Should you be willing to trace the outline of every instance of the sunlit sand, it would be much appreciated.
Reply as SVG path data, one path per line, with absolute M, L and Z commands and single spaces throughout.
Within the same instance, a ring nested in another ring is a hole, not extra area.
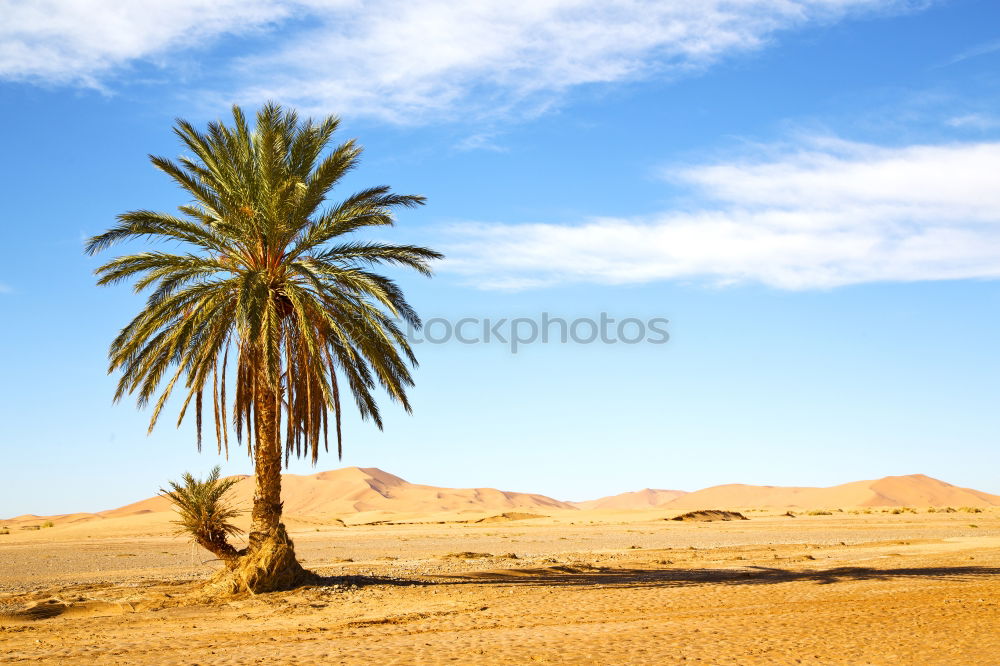
M 702 505 L 739 511 L 749 520 L 694 522 L 669 520 L 685 511 L 677 507 L 579 509 L 540 495 L 415 486 L 382 471 L 350 469 L 286 479 L 286 521 L 304 565 L 321 576 L 317 583 L 291 591 L 214 600 L 204 598 L 200 587 L 221 565 L 171 532 L 172 513 L 160 498 L 103 513 L 7 520 L 0 585 L 2 660 L 116 661 L 199 662 L 488 663 L 794 663 L 796 659 L 821 663 L 988 663 L 1000 653 L 1000 505 L 999 497 L 944 485 L 926 477 L 896 477 L 878 486 L 897 493 L 939 491 L 951 499 L 980 499 L 980 506 L 788 506 Z

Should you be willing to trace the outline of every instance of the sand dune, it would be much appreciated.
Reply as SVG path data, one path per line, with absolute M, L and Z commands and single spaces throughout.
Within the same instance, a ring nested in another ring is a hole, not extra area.
M 736 508 L 790 508 L 893 507 L 906 506 L 919 507 L 972 506 L 977 507 L 1000 506 L 1000 496 L 952 485 L 925 475 L 916 474 L 903 476 L 891 476 L 876 480 L 859 481 L 826 488 L 766 486 L 732 484 L 716 486 L 692 492 L 669 490 L 646 489 L 572 504 L 580 509 L 639 510 L 653 508 L 677 509 Z
M 573 503 L 577 508 L 585 510 L 596 509 L 613 509 L 617 510 L 644 509 L 659 507 L 687 494 L 685 491 L 647 488 L 639 491 L 629 492 L 598 499 Z
M 505 512 L 516 509 L 547 510 L 576 510 L 571 504 L 536 494 L 503 491 L 490 488 L 453 489 L 410 483 L 401 478 L 375 468 L 349 467 L 310 475 L 283 474 L 282 494 L 285 515 L 295 517 L 330 517 L 367 512 L 379 512 L 389 514 L 432 514 L 444 512 Z M 91 514 L 70 514 L 46 517 L 29 514 L 3 521 L 14 525 L 50 521 L 57 525 L 132 517 L 147 514 L 172 513 L 169 501 L 162 497 L 152 497 L 120 508 Z M 237 506 L 250 509 L 254 487 L 252 477 L 241 476 L 231 493 Z
M 283 495 L 287 519 L 330 519 L 352 516 L 353 522 L 390 519 L 405 516 L 409 519 L 438 520 L 455 513 L 474 514 L 474 518 L 518 510 L 551 514 L 561 511 L 594 510 L 630 511 L 654 508 L 667 510 L 759 508 L 796 508 L 1000 506 L 1000 496 L 955 486 L 924 475 L 893 476 L 875 480 L 854 482 L 826 488 L 759 486 L 736 484 L 722 485 L 688 493 L 682 491 L 649 489 L 583 502 L 567 503 L 539 494 L 511 492 L 488 488 L 453 489 L 410 483 L 401 478 L 376 468 L 349 467 L 310 475 L 283 475 Z M 78 513 L 53 516 L 24 515 L 1 522 L 13 526 L 40 525 L 49 520 L 57 526 L 89 525 L 96 521 L 109 521 L 127 531 L 140 524 L 154 526 L 166 525 L 172 513 L 169 502 L 161 497 L 153 497 L 116 509 L 95 513 Z M 238 506 L 249 509 L 253 493 L 253 478 L 242 475 L 232 493 Z
M 824 488 L 799 487 L 759 486 L 736 484 L 716 486 L 683 495 L 665 504 L 664 508 L 693 509 L 737 507 L 812 508 L 831 507 L 887 507 L 1000 506 L 1000 496 L 960 487 L 920 474 L 901 476 L 891 476 L 876 480 L 860 481 Z

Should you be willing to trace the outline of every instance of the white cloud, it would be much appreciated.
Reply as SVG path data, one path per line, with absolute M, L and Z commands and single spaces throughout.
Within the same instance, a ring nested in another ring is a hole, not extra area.
M 709 64 L 727 55 L 760 47 L 777 31 L 817 21 L 834 20 L 854 11 L 907 6 L 912 4 L 879 0 L 650 0 L 535 0 L 529 3 L 497 0 L 457 3 L 450 0 L 412 0 L 408 2 L 365 2 L 363 12 L 355 4 L 317 9 L 319 24 L 274 52 L 248 58 L 242 63 L 246 85 L 238 95 L 243 99 L 278 98 L 308 109 L 345 109 L 395 122 L 414 122 L 455 113 L 498 115 L 515 109 L 529 113 L 544 110 L 564 92 L 576 86 L 671 75 Z
M 0 294 L 11 293 L 13 293 L 13 289 L 8 285 L 3 283 L 0 283 Z
M 260 0 L 67 0 L 9 0 L 0 4 L 0 78 L 60 84 L 79 84 L 102 88 L 101 78 L 134 61 L 170 57 L 178 51 L 206 46 L 223 35 L 244 33 L 289 16 L 290 7 L 284 3 Z
M 223 37 L 273 27 L 266 40 L 226 42 L 230 59 L 212 70 L 226 80 L 218 96 L 253 103 L 272 97 L 312 111 L 341 111 L 399 122 L 413 122 L 457 114 L 495 114 L 517 109 L 522 113 L 539 112 L 576 86 L 673 75 L 708 65 L 726 56 L 761 47 L 778 32 L 864 12 L 900 11 L 925 6 L 926 0 L 568 0 L 454 2 L 449 0 L 147 0 L 17 0 L 4 4 L 0 32 L 0 78 L 95 85 L 133 61 L 154 59 L 165 66 L 189 49 L 206 51 Z
M 720 284 L 754 282 L 787 289 L 821 288 L 868 282 L 1000 277 L 1000 194 L 995 174 L 1000 173 L 1000 143 L 958 144 L 888 148 L 827 138 L 814 140 L 799 148 L 771 147 L 753 159 L 675 169 L 668 173 L 703 197 L 703 206 L 693 211 L 667 212 L 645 218 L 595 218 L 577 225 L 468 223 L 454 228 L 447 267 L 480 287 L 516 289 L 575 282 L 622 284 L 667 280 L 697 280 Z

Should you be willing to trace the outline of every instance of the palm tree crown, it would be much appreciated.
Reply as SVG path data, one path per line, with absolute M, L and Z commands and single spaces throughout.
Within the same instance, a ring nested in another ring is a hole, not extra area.
M 341 453 L 341 389 L 345 380 L 363 417 L 383 426 L 373 390 L 379 385 L 409 412 L 406 390 L 413 382 L 409 367 L 417 362 L 397 319 L 419 328 L 420 320 L 395 282 L 371 270 L 379 264 L 403 265 L 429 276 L 429 263 L 443 255 L 424 247 L 349 239 L 348 235 L 365 227 L 393 225 L 393 208 L 421 205 L 424 197 L 393 194 L 388 187 L 367 188 L 336 203 L 327 203 L 328 194 L 346 172 L 356 166 L 362 149 L 351 140 L 325 152 L 340 120 L 301 121 L 294 112 L 269 103 L 259 111 L 253 130 L 239 107 L 233 107 L 233 126 L 211 122 L 205 134 L 179 119 L 174 131 L 193 156 L 172 160 L 150 155 L 152 163 L 179 184 L 194 201 L 179 207 L 180 216 L 142 210 L 121 214 L 115 227 L 89 240 L 85 250 L 92 255 L 120 242 L 135 239 L 180 242 L 185 252 L 143 252 L 116 258 L 96 269 L 102 286 L 134 278 L 136 292 L 151 289 L 145 308 L 115 337 L 109 349 L 110 371 L 122 371 L 114 400 L 133 393 L 142 407 L 155 398 L 150 431 L 179 379 L 185 391 L 178 426 L 193 400 L 200 448 L 205 393 L 213 410 L 218 447 L 228 452 L 227 386 L 232 394 L 232 419 L 238 441 L 253 428 L 258 445 L 285 457 L 309 454 L 315 463 L 321 443 L 326 446 L 328 414 L 333 414 L 338 449 Z

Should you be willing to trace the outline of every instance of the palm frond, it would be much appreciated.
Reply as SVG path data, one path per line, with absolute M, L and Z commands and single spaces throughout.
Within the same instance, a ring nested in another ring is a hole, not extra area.
M 234 478 L 220 479 L 220 466 L 215 466 L 204 480 L 198 479 L 189 473 L 183 474 L 181 482 L 169 481 L 170 490 L 161 489 L 160 494 L 170 500 L 179 515 L 179 519 L 173 522 L 179 526 L 179 532 L 188 534 L 196 540 L 211 540 L 219 535 L 230 536 L 239 535 L 242 531 L 230 522 L 241 514 L 226 496 L 239 480 Z
M 90 239 L 85 250 L 92 255 L 126 241 L 170 242 L 181 246 L 179 251 L 147 251 L 114 258 L 95 270 L 101 286 L 130 281 L 138 292 L 148 293 L 146 305 L 110 344 L 109 371 L 121 373 L 114 399 L 133 394 L 140 406 L 154 401 L 150 430 L 176 388 L 183 395 L 178 425 L 193 402 L 199 448 L 205 409 L 211 410 L 218 449 L 227 451 L 230 425 L 241 443 L 245 431 L 259 437 L 255 419 L 261 405 L 277 404 L 285 457 L 309 455 L 315 464 L 321 446 L 326 449 L 328 419 L 332 414 L 339 455 L 342 450 L 341 388 L 349 387 L 362 418 L 383 425 L 375 393 L 378 387 L 407 411 L 415 357 L 396 319 L 419 329 L 420 320 L 396 282 L 374 271 L 385 265 L 412 269 L 425 276 L 441 254 L 422 246 L 366 241 L 353 236 L 368 227 L 393 225 L 396 210 L 424 204 L 423 196 L 394 194 L 387 186 L 371 187 L 331 203 L 332 189 L 359 163 L 361 148 L 352 140 L 330 146 L 340 120 L 332 116 L 319 121 L 301 120 L 295 112 L 269 102 L 257 112 L 253 128 L 240 108 L 234 106 L 231 125 L 213 121 L 204 132 L 179 119 L 174 131 L 189 154 L 176 160 L 150 155 L 151 162 L 185 192 L 188 199 L 177 215 L 145 210 L 125 212 L 109 230 Z M 187 476 L 172 492 L 187 502 L 204 488 Z

